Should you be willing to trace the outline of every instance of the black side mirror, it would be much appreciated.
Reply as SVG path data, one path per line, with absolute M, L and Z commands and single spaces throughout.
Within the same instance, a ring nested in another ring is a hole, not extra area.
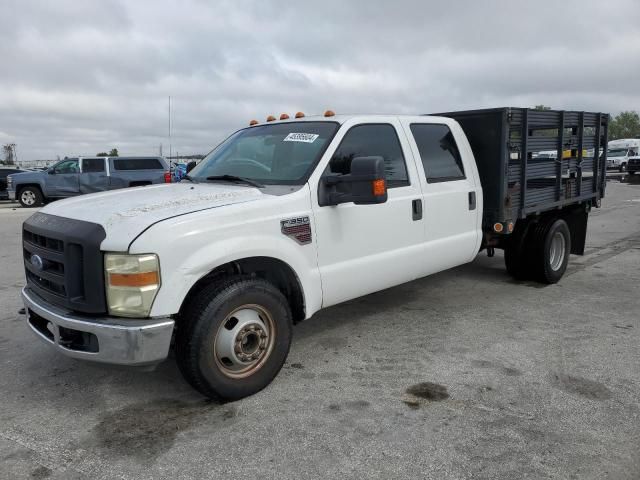
M 319 190 L 319 206 L 329 206 L 352 202 L 359 205 L 383 203 L 387 201 L 387 192 L 385 175 L 384 160 L 382 156 L 371 156 L 367 157 L 355 157 L 351 163 L 351 173 L 344 175 L 331 175 L 322 177 Z
M 52 168 L 51 168 L 47 170 L 47 173 L 50 175 L 55 175 L 56 173 L 54 169 Z
M 195 168 L 197 164 L 196 161 L 191 161 L 187 163 L 186 168 L 186 173 L 188 173 Z

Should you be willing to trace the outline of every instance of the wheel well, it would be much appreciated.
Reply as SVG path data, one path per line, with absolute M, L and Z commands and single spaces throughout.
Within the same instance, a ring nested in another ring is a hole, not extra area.
M 33 187 L 37 188 L 42 194 L 42 190 L 39 184 L 21 184 L 16 186 L 16 192 L 20 192 L 22 190 L 27 187 Z
M 558 219 L 564 220 L 568 225 L 571 236 L 571 254 L 583 255 L 585 246 L 588 217 L 589 208 L 583 204 L 569 207 L 559 210 L 548 211 L 536 216 L 530 216 L 524 219 L 520 219 L 516 222 L 513 236 L 507 237 L 504 241 L 498 248 L 504 248 L 509 246 L 511 241 L 522 236 L 528 235 L 531 228 L 542 221 L 549 222 Z
M 305 309 L 303 292 L 298 277 L 290 266 L 283 261 L 270 257 L 249 257 L 224 264 L 216 268 L 193 285 L 182 303 L 181 310 L 206 286 L 225 277 L 235 275 L 253 276 L 267 280 L 282 292 L 290 306 L 294 323 L 301 321 L 305 318 Z

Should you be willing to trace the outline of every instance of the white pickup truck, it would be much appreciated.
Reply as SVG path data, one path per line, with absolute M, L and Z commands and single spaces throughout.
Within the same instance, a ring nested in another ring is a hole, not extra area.
M 22 293 L 29 325 L 38 337 L 70 357 L 124 365 L 153 366 L 165 359 L 173 347 L 180 370 L 193 387 L 211 398 L 236 399 L 258 392 L 272 381 L 286 360 L 292 336 L 292 325 L 329 306 L 472 261 L 481 249 L 505 248 L 507 269 L 516 277 L 556 283 L 564 274 L 570 253 L 583 253 L 588 212 L 603 197 L 606 159 L 582 158 L 583 149 L 606 145 L 607 115 L 504 108 L 426 116 L 353 115 L 285 118 L 240 129 L 212 151 L 181 183 L 93 194 L 52 203 L 28 219 L 23 225 L 23 252 L 27 283 Z M 573 158 L 535 159 L 532 152 L 554 148 L 573 150 Z M 536 128 L 547 129 L 561 121 L 560 137 L 536 136 Z

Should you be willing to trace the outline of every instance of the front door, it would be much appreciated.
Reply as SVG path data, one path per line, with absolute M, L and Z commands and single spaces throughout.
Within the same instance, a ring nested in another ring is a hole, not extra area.
M 65 197 L 77 195 L 79 192 L 79 168 L 78 159 L 67 159 L 58 163 L 48 171 L 49 174 L 46 179 L 46 195 L 50 197 Z
M 377 117 L 369 123 L 345 124 L 333 142 L 340 142 L 322 175 L 349 174 L 351 160 L 356 157 L 367 156 L 380 156 L 384 158 L 387 177 L 388 199 L 386 203 L 371 205 L 358 205 L 346 203 L 335 206 L 319 206 L 317 192 L 312 192 L 319 269 L 322 281 L 324 307 L 408 281 L 419 276 L 419 252 L 423 247 L 424 229 L 420 205 L 422 193 L 415 163 L 397 118 L 391 117 Z M 310 185 L 318 185 L 317 181 L 312 181 Z

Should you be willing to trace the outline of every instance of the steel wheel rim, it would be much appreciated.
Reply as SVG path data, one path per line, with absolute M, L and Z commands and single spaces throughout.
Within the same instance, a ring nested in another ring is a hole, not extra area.
M 245 378 L 253 374 L 264 365 L 272 353 L 275 342 L 275 323 L 271 315 L 264 307 L 254 304 L 240 306 L 228 314 L 218 329 L 214 342 L 214 356 L 216 364 L 224 375 L 231 378 Z
M 551 240 L 550 251 L 550 261 L 549 259 L 550 266 L 553 271 L 558 271 L 561 267 L 564 261 L 566 250 L 566 242 L 564 236 L 561 232 L 556 232 L 553 236 Z
M 28 190 L 27 190 L 21 193 L 21 200 L 27 205 L 33 205 L 35 202 L 35 195 L 32 191 Z

